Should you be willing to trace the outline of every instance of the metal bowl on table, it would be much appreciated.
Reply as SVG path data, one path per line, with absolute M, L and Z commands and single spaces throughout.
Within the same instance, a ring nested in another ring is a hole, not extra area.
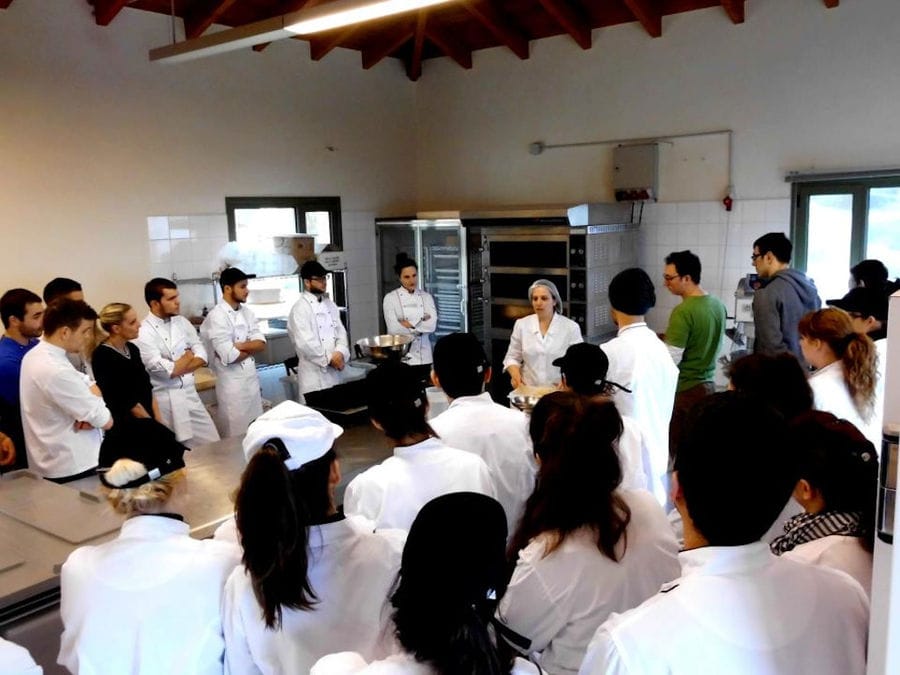
M 355 344 L 355 350 L 358 357 L 369 357 L 375 360 L 400 359 L 407 354 L 414 339 L 413 335 L 394 335 L 393 334 L 372 336 L 358 340 Z
M 529 414 L 541 397 L 556 390 L 556 387 L 544 387 L 523 385 L 513 391 L 508 395 L 511 404 L 520 410 Z

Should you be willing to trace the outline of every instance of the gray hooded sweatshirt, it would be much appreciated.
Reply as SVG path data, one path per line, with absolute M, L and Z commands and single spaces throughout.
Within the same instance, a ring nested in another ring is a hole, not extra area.
M 821 305 L 815 284 L 801 272 L 791 268 L 787 268 L 778 272 L 767 281 L 764 286 L 756 291 L 753 298 L 753 311 L 755 327 L 754 352 L 772 355 L 787 351 L 794 353 L 802 364 L 806 365 L 799 344 L 798 322 L 806 313 L 818 309 Z

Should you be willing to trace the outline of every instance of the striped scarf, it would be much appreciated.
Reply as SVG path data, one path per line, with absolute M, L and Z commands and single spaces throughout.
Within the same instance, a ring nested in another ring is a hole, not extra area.
M 855 537 L 860 537 L 864 536 L 860 512 L 825 511 L 818 513 L 804 513 L 793 516 L 784 524 L 784 534 L 774 539 L 770 544 L 771 551 L 777 555 L 787 552 L 799 545 L 832 535 L 839 535 Z

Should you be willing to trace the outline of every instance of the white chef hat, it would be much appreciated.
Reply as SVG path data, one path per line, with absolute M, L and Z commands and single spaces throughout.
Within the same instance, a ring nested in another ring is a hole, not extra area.
M 247 461 L 269 440 L 275 438 L 281 439 L 290 456 L 285 461 L 285 465 L 288 470 L 295 470 L 308 463 L 325 455 L 333 446 L 335 440 L 343 434 L 343 428 L 331 422 L 319 412 L 293 401 L 284 401 L 259 417 L 250 424 L 243 441 L 244 456 Z

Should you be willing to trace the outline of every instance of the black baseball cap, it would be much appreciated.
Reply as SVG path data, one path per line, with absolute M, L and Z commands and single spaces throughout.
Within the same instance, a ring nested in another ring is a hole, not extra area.
M 256 277 L 256 274 L 247 274 L 240 269 L 235 267 L 229 267 L 221 272 L 219 280 L 220 286 L 224 289 L 225 286 L 232 286 L 241 281 Z
M 328 269 L 327 271 L 317 260 L 311 260 L 303 263 L 300 270 L 300 275 L 301 279 L 309 279 L 315 277 L 323 277 L 330 273 Z
M 873 288 L 863 287 L 852 288 L 843 298 L 826 300 L 826 304 L 842 309 L 850 313 L 858 313 L 864 318 L 871 316 L 880 321 L 885 321 L 888 317 L 888 298 L 886 294 Z
M 579 379 L 591 382 L 604 379 L 609 367 L 609 360 L 605 353 L 599 346 L 589 343 L 582 342 L 569 346 L 564 356 L 558 358 L 553 361 L 552 365 L 560 368 L 569 380 L 571 375 L 577 375 Z

